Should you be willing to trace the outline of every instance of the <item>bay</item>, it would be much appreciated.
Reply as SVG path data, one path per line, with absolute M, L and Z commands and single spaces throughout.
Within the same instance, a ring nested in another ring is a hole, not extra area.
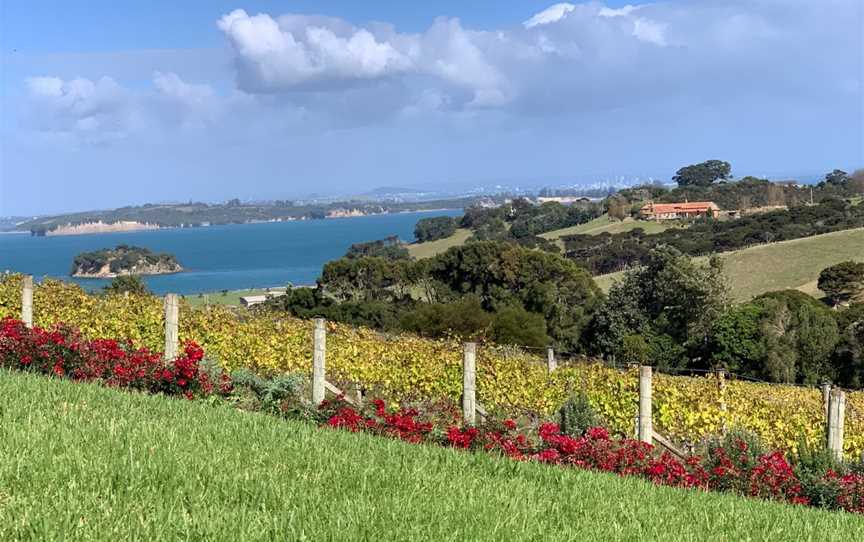
M 75 281 L 90 291 L 103 287 L 108 280 L 71 278 L 69 273 L 74 257 L 80 253 L 124 244 L 144 247 L 154 251 L 174 254 L 187 271 L 175 274 L 143 277 L 150 289 L 159 295 L 170 292 L 181 294 L 305 284 L 314 284 L 325 262 L 341 257 L 352 244 L 396 235 L 406 241 L 414 241 L 413 229 L 418 219 L 431 216 L 459 216 L 461 210 L 448 210 L 315 220 L 201 227 L 69 236 L 34 237 L 23 234 L 0 234 L 0 269 L 33 275 L 37 280 L 48 277 Z

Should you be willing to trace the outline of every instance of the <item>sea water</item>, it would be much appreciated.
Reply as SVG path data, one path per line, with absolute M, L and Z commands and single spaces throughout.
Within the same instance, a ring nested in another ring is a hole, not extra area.
M 98 279 L 81 279 L 69 277 L 74 257 L 80 253 L 127 244 L 173 254 L 186 270 L 182 273 L 143 277 L 150 289 L 157 294 L 172 292 L 181 294 L 280 286 L 314 284 L 325 262 L 341 257 L 351 244 L 379 239 L 394 235 L 405 241 L 414 241 L 414 225 L 420 218 L 445 215 L 458 216 L 461 210 L 393 214 L 359 217 L 170 229 L 130 232 L 66 236 L 33 237 L 28 234 L 0 234 L 0 272 L 7 270 L 32 275 L 38 279 L 49 277 L 73 280 L 90 291 L 102 287 L 109 281 Z

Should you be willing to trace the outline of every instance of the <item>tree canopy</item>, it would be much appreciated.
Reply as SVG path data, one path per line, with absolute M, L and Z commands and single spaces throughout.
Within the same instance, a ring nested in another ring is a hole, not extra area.
M 852 299 L 861 294 L 864 289 L 864 262 L 846 261 L 826 268 L 820 273 L 818 281 L 818 288 L 825 293 L 834 304 Z
M 731 166 L 728 162 L 717 160 L 709 160 L 701 163 L 683 167 L 677 171 L 673 179 L 679 186 L 708 186 L 719 180 L 725 180 L 731 178 Z
M 418 221 L 415 225 L 414 234 L 418 242 L 427 242 L 447 238 L 455 233 L 458 223 L 458 219 L 448 216 L 440 216 L 436 217 L 425 218 Z

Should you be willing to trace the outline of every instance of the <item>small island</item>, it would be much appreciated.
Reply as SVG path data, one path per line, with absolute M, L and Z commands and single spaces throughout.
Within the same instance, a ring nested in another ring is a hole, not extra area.
M 169 274 L 184 271 L 174 255 L 165 253 L 157 254 L 145 248 L 125 245 L 119 245 L 113 249 L 104 249 L 80 254 L 75 257 L 70 275 L 74 277 L 85 278 L 111 278 L 127 275 L 148 275 Z

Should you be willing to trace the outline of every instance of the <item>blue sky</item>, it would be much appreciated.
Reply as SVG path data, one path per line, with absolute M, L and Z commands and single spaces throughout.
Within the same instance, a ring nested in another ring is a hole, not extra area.
M 0 215 L 41 213 L 162 201 L 300 197 L 312 193 L 352 193 L 384 185 L 433 187 L 477 183 L 559 183 L 606 179 L 618 174 L 669 178 L 680 165 L 712 158 L 729 160 L 736 175 L 792 175 L 864 167 L 864 52 L 862 6 L 859 0 L 672 0 L 660 3 L 617 2 L 559 3 L 550 2 L 160 1 L 26 1 L 0 4 Z

